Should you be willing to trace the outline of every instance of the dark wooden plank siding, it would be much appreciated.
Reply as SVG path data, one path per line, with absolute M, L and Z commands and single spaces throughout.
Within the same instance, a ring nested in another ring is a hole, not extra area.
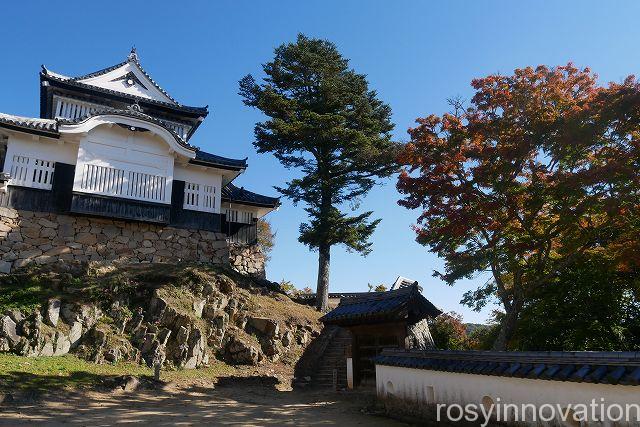
M 91 215 L 138 221 L 168 224 L 170 217 L 170 206 L 132 200 L 78 193 L 72 193 L 71 212 L 81 214 Z
M 75 169 L 74 165 L 56 162 L 55 166 L 52 189 L 48 190 L 9 185 L 6 192 L 0 194 L 0 206 L 5 207 L 22 210 L 46 212 L 63 213 L 68 212 L 71 200 L 71 196 Z
M 21 210 L 48 212 L 55 212 L 53 194 L 50 190 L 35 189 L 26 187 L 14 186 L 7 186 L 7 191 L 0 194 L 0 206 Z
M 69 212 L 71 204 L 75 172 L 75 165 L 61 163 L 57 162 L 55 166 L 52 189 L 53 204 L 54 212 L 59 212 L 64 213 Z
M 257 223 L 247 224 L 243 223 L 231 222 L 226 222 L 226 215 L 224 215 L 223 225 L 222 229 L 228 237 L 228 241 L 232 243 L 245 244 L 253 244 L 257 242 Z

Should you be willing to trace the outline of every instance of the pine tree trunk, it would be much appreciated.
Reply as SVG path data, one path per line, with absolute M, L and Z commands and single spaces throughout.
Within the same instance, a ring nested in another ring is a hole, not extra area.
M 328 308 L 329 273 L 330 265 L 330 245 L 326 244 L 321 244 L 319 248 L 319 260 L 317 284 L 316 299 L 316 307 L 319 311 L 326 312 Z

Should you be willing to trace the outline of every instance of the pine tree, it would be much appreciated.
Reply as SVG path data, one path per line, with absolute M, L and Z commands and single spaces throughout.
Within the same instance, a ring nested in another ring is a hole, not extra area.
M 365 255 L 371 251 L 370 237 L 381 220 L 370 220 L 372 212 L 348 214 L 357 209 L 360 201 L 375 185 L 378 178 L 387 177 L 397 170 L 396 156 L 398 147 L 391 139 L 392 124 L 390 107 L 378 99 L 375 91 L 369 89 L 366 77 L 349 68 L 348 62 L 331 42 L 299 35 L 295 43 L 284 44 L 275 49 L 275 58 L 262 66 L 266 76 L 260 84 L 249 74 L 240 81 L 240 93 L 246 105 L 257 108 L 267 116 L 268 120 L 256 124 L 254 145 L 259 153 L 272 153 L 285 167 L 300 170 L 301 176 L 276 189 L 296 205 L 302 201 L 310 221 L 301 225 L 299 241 L 319 253 L 317 292 L 317 309 L 327 310 L 328 298 L 330 254 L 331 246 L 342 244 L 349 250 Z

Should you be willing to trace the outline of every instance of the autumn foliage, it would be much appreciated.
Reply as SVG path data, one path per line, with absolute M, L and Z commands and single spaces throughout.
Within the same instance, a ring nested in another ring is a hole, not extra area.
M 505 314 L 495 348 L 507 348 L 516 328 L 521 311 L 532 292 L 553 282 L 564 269 L 578 258 L 591 252 L 605 252 L 617 270 L 634 273 L 640 265 L 640 175 L 640 86 L 632 75 L 623 82 L 601 86 L 592 71 L 570 65 L 518 69 L 511 75 L 493 75 L 472 81 L 475 93 L 467 107 L 456 101 L 452 113 L 417 119 L 417 126 L 408 130 L 411 138 L 399 160 L 406 166 L 396 186 L 404 198 L 398 202 L 407 208 L 421 210 L 415 228 L 418 242 L 427 246 L 446 261 L 446 271 L 434 273 L 450 284 L 482 272 L 490 272 L 492 279 L 479 289 L 466 295 L 463 301 L 478 309 L 495 297 L 504 308 Z

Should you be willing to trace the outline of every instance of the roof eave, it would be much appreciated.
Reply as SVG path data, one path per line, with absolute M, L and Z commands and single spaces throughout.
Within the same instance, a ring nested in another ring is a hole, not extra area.
M 61 138 L 60 137 L 60 133 L 56 131 L 48 131 L 40 129 L 35 129 L 31 127 L 25 126 L 19 126 L 19 125 L 2 122 L 0 122 L 0 127 L 10 130 L 15 131 L 46 137 L 57 139 Z
M 222 201 L 225 202 L 244 205 L 249 206 L 266 208 L 270 208 L 274 209 L 280 206 L 281 204 L 279 200 L 276 203 L 272 204 L 266 204 L 246 201 L 231 199 L 227 197 L 222 197 Z
M 227 170 L 236 171 L 241 171 L 246 169 L 247 167 L 246 165 L 242 166 L 236 166 L 223 164 L 212 162 L 207 162 L 202 160 L 190 159 L 189 162 L 191 164 L 208 167 Z

